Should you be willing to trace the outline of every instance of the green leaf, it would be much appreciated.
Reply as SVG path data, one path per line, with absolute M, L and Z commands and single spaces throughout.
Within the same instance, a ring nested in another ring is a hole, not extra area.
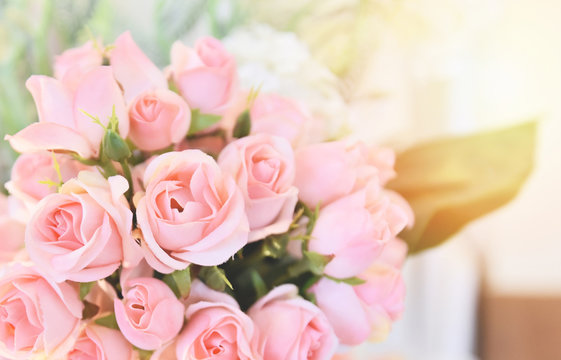
M 286 248 L 290 238 L 288 233 L 278 235 L 273 235 L 268 237 L 263 240 L 262 247 L 261 251 L 262 251 L 263 256 L 278 259 L 286 255 Z
M 234 289 L 232 285 L 226 276 L 224 270 L 215 266 L 211 266 L 209 267 L 202 267 L 199 272 L 199 277 L 204 281 L 206 285 L 215 290 L 224 291 L 227 285 L 230 289 Z
M 219 115 L 209 114 L 201 114 L 199 110 L 196 109 L 191 111 L 191 124 L 187 135 L 193 135 L 203 130 L 207 129 L 216 124 L 223 118 Z
M 112 313 L 108 315 L 97 319 L 95 321 L 96 324 L 113 329 L 114 329 L 118 330 L 119 328 L 117 323 L 116 318 L 114 313 Z
M 322 274 L 325 267 L 331 260 L 333 256 L 328 256 L 320 254 L 315 252 L 309 251 L 304 251 L 303 254 L 307 261 L 309 265 L 309 269 L 313 274 L 318 275 Z
M 145 350 L 134 346 L 134 348 L 138 354 L 140 360 L 149 360 L 154 352 L 154 351 L 149 350 Z
M 187 269 L 181 270 L 177 270 L 170 274 L 177 288 L 179 295 L 181 295 L 177 297 L 187 297 L 190 291 L 191 283 L 190 267 L 185 268 Z
M 344 283 L 354 286 L 360 285 L 365 283 L 365 280 L 362 279 L 357 277 L 344 278 L 342 279 L 333 277 L 326 275 L 325 276 L 325 277 L 333 281 L 340 283 Z
M 267 294 L 268 291 L 267 286 L 260 274 L 255 269 L 251 269 L 250 271 L 251 281 L 254 288 L 258 299 L 259 298 L 260 298 Z
M 79 292 L 80 300 L 82 300 L 83 301 L 88 294 L 92 288 L 96 283 L 96 281 L 91 281 L 93 282 L 80 283 L 79 286 Z
M 248 109 L 247 109 L 241 113 L 238 117 L 236 121 L 236 123 L 233 130 L 233 137 L 238 138 L 248 136 L 251 130 L 251 122 L 250 113 Z
M 530 122 L 510 128 L 496 131 L 440 140 L 413 147 L 398 155 L 395 168 L 397 173 L 396 179 L 389 183 L 389 187 L 402 195 L 411 205 L 415 214 L 415 223 L 414 227 L 401 233 L 400 237 L 407 241 L 411 254 L 440 244 L 456 233 L 470 222 L 504 205 L 514 198 L 526 180 L 533 167 L 537 122 Z

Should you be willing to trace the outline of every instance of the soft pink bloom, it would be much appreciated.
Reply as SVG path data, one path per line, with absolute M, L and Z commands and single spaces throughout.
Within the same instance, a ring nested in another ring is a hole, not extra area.
M 87 73 L 97 67 L 102 65 L 103 58 L 102 49 L 96 47 L 93 41 L 88 41 L 82 46 L 66 50 L 62 54 L 55 57 L 54 66 L 54 77 L 62 82 L 71 89 L 76 89 Z
M 220 41 L 211 37 L 204 37 L 197 41 L 194 48 L 190 48 L 179 42 L 174 43 L 171 50 L 171 64 L 169 70 L 175 83 L 191 108 L 198 109 L 204 114 L 210 114 L 223 115 L 236 93 L 238 84 L 236 64 L 233 56 L 226 51 Z
M 284 138 L 263 134 L 241 138 L 229 144 L 220 154 L 218 161 L 221 168 L 232 175 L 244 194 L 246 207 L 250 228 L 249 241 L 256 241 L 269 235 L 287 231 L 292 221 L 295 206 L 298 200 L 298 189 L 293 185 L 294 179 L 294 155 L 290 143 Z
M 184 306 L 165 283 L 155 278 L 135 278 L 127 281 L 123 290 L 124 300 L 115 299 L 114 304 L 115 316 L 120 329 L 126 339 L 139 348 L 149 350 L 157 349 L 172 339 L 179 333 L 184 321 Z
M 24 253 L 25 223 L 22 222 L 14 218 L 10 213 L 9 209 L 8 198 L 4 195 L 0 193 L 0 232 L 2 235 L 2 241 L 0 241 L 0 264 L 6 263 L 12 261 L 17 257 L 24 257 Z
M 164 75 L 141 50 L 134 41 L 129 31 L 120 35 L 116 40 L 110 56 L 110 62 L 116 79 L 123 88 L 125 99 L 128 104 L 136 97 L 142 93 L 150 90 L 159 89 L 168 89 L 167 81 Z
M 15 150 L 22 153 L 33 152 L 41 150 L 60 150 L 73 151 L 85 158 L 97 157 L 104 133 L 104 129 L 83 112 L 85 112 L 98 117 L 102 124 L 107 125 L 114 109 L 119 121 L 119 131 L 123 138 L 127 136 L 129 129 L 128 117 L 122 93 L 113 76 L 111 68 L 107 66 L 98 66 L 87 73 L 76 89 L 71 88 L 61 81 L 50 77 L 39 75 L 33 75 L 27 80 L 26 85 L 34 98 L 38 113 L 39 121 L 28 126 L 13 136 L 6 137 Z
M 67 283 L 56 283 L 42 276 L 33 268 L 17 263 L 9 267 L 0 280 L 0 355 L 13 359 L 31 359 L 35 356 L 56 359 L 67 353 L 78 333 L 83 305 L 80 301 L 76 290 Z
M 168 89 L 167 81 L 164 75 L 150 60 L 135 43 L 129 32 L 125 32 L 116 39 L 114 48 L 111 53 L 111 64 L 116 79 L 123 88 L 125 99 L 129 106 L 130 128 L 129 137 L 139 149 L 147 151 L 159 150 L 181 141 L 186 135 L 190 125 L 191 113 L 189 107 L 183 98 Z
M 179 143 L 186 135 L 189 129 L 191 117 L 191 113 L 189 107 L 181 97 L 172 91 L 165 89 L 156 89 L 156 90 L 145 92 L 136 97 L 130 105 L 129 109 L 130 125 L 130 130 L 129 137 L 132 141 L 139 149 L 147 151 L 152 151 L 165 148 L 173 144 Z
M 67 360 L 133 360 L 133 355 L 132 347 L 123 336 L 120 331 L 93 324 L 88 324 L 81 333 L 77 339 L 72 349 L 67 355 Z
M 315 295 L 318 305 L 326 315 L 342 343 L 348 345 L 357 345 L 368 339 L 375 341 L 382 341 L 388 334 L 391 328 L 392 322 L 398 319 L 403 310 L 405 287 L 399 270 L 384 263 L 375 263 L 358 277 L 367 281 L 363 284 L 354 286 L 343 283 L 338 283 L 326 278 L 321 279 L 311 290 Z
M 333 256 L 332 260 L 325 266 L 324 273 L 337 278 L 345 278 L 358 275 L 372 263 L 380 253 L 385 242 L 389 241 L 389 233 L 381 232 L 365 205 L 365 195 L 363 191 L 342 198 L 321 209 L 309 242 L 309 250 L 325 255 Z
M 59 182 L 52 154 L 47 152 L 37 152 L 35 153 L 23 154 L 18 157 L 13 166 L 11 172 L 11 179 L 5 186 L 11 194 L 24 202 L 29 209 L 33 208 L 40 200 L 48 195 L 56 192 L 57 188 L 41 182 L 46 181 Z M 64 182 L 76 176 L 80 171 L 87 168 L 69 156 L 62 154 L 56 154 L 56 160 L 59 165 L 62 181 Z
M 121 176 L 110 177 L 107 181 L 100 173 L 84 172 L 79 173 L 78 177 L 65 183 L 59 193 L 49 195 L 40 201 L 26 229 L 26 246 L 30 257 L 43 272 L 51 276 L 57 281 L 71 280 L 82 282 L 92 281 L 104 278 L 116 270 L 124 259 L 125 265 L 136 264 L 140 259 L 140 250 L 130 234 L 132 226 L 132 213 L 123 194 L 128 188 L 127 181 Z
M 320 309 L 313 304 L 299 297 L 297 287 L 291 284 L 285 284 L 273 289 L 265 296 L 259 300 L 249 309 L 248 313 L 255 323 L 260 332 L 259 352 L 266 360 L 290 360 L 309 359 L 313 360 L 328 359 L 335 353 L 338 342 L 333 330 L 327 319 Z
M 260 94 L 255 100 L 250 110 L 251 124 L 251 134 L 265 133 L 283 137 L 289 141 L 294 146 L 305 144 L 312 121 L 311 115 L 302 105 L 291 99 L 274 94 Z
M 158 271 L 166 273 L 186 268 L 190 263 L 207 266 L 217 265 L 223 263 L 247 243 L 249 230 L 247 218 L 244 209 L 243 194 L 230 175 L 223 172 L 211 157 L 198 150 L 186 150 L 181 152 L 168 152 L 153 159 L 146 169 L 143 181 L 146 192 L 136 194 L 137 219 L 143 238 L 142 244 L 147 262 Z
M 200 281 L 193 281 L 190 296 L 187 300 L 189 304 L 186 311 L 187 325 L 177 339 L 176 351 L 177 359 L 182 360 L 192 360 L 216 358 L 227 360 L 257 360 L 263 358 L 255 353 L 256 340 L 258 335 L 251 319 L 239 309 L 237 302 L 231 296 L 210 289 Z
M 348 149 L 347 145 L 343 142 L 328 142 L 310 145 L 296 151 L 295 155 L 296 167 L 296 173 L 295 184 L 299 191 L 299 198 L 310 207 L 314 207 L 319 204 L 324 206 L 352 192 L 358 177 L 358 170 L 362 160 L 361 152 L 357 149 Z

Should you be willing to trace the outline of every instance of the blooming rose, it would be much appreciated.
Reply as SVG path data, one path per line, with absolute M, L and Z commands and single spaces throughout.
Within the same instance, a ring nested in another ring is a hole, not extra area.
M 147 193 L 134 195 L 137 209 L 137 220 L 143 236 L 142 244 L 148 263 L 158 271 L 166 273 L 186 268 L 191 263 L 207 266 L 217 265 L 223 263 L 247 243 L 249 231 L 247 217 L 245 213 L 243 195 L 230 175 L 223 173 L 214 160 L 209 156 L 198 150 L 187 150 L 180 152 L 169 152 L 153 159 L 146 169 L 143 181 Z
M 184 360 L 192 360 L 216 358 L 238 360 L 255 360 L 263 358 L 255 353 L 256 330 L 251 319 L 239 309 L 237 302 L 227 294 L 215 291 L 210 289 L 200 281 L 193 281 L 190 296 L 187 300 L 189 304 L 186 311 L 187 325 L 177 339 L 176 351 L 177 359 Z
M 128 182 L 121 176 L 114 176 L 106 180 L 100 173 L 84 172 L 79 173 L 78 177 L 65 183 L 59 193 L 49 195 L 39 202 L 37 209 L 30 220 L 26 230 L 26 247 L 30 257 L 42 272 L 51 276 L 57 281 L 71 280 L 85 282 L 101 279 L 109 275 L 118 268 L 125 255 L 125 265 L 136 264 L 140 259 L 140 250 L 130 235 L 132 224 L 132 213 L 123 194 L 128 188 Z
M 219 40 L 209 37 L 203 37 L 196 42 L 194 49 L 188 48 L 180 42 L 174 42 L 171 51 L 171 64 L 169 70 L 175 83 L 191 108 L 200 110 L 202 114 L 210 114 L 223 115 L 237 91 L 237 72 L 235 60 L 224 48 Z
M 190 124 L 191 114 L 189 107 L 181 97 L 172 91 L 165 89 L 159 89 L 143 93 L 136 98 L 129 107 L 130 127 L 129 137 L 132 141 L 139 149 L 147 151 L 152 151 L 164 148 L 177 143 L 181 142 L 188 132 Z
M 129 32 L 124 32 L 115 42 L 115 46 L 111 53 L 111 63 L 115 77 L 123 88 L 125 99 L 129 106 L 130 128 L 129 137 L 138 148 L 147 151 L 158 150 L 179 142 L 185 137 L 190 126 L 191 112 L 185 100 L 175 93 L 169 90 L 165 76 L 149 59 L 135 43 Z
M 42 356 L 55 359 L 60 358 L 69 350 L 78 332 L 83 306 L 79 299 L 77 291 L 67 283 L 56 283 L 42 276 L 33 268 L 16 263 L 9 267 L 0 280 L 0 356 L 16 359 L 28 359 Z
M 291 99 L 274 94 L 260 94 L 255 100 L 250 110 L 251 122 L 251 134 L 265 133 L 280 136 L 286 138 L 294 146 L 302 145 L 306 141 L 306 137 L 312 122 L 311 116 L 302 105 Z
M 348 284 L 333 281 L 324 277 L 310 290 L 315 294 L 318 305 L 326 315 L 342 343 L 348 345 L 358 345 L 369 338 L 374 341 L 382 341 L 386 337 L 390 330 L 392 322 L 396 320 L 402 312 L 405 293 L 405 287 L 399 270 L 392 266 L 379 262 L 373 264 L 368 270 L 359 276 L 365 283 L 354 287 Z
M 223 170 L 233 175 L 238 185 L 244 194 L 250 229 L 249 241 L 259 240 L 271 234 L 280 233 L 287 231 L 292 221 L 295 206 L 298 200 L 298 189 L 293 186 L 294 176 L 294 155 L 289 142 L 283 138 L 263 134 L 241 138 L 229 144 L 220 154 L 217 162 Z
M 78 337 L 72 349 L 67 355 L 67 360 L 83 360 L 87 359 L 112 360 L 133 360 L 133 354 L 132 347 L 123 336 L 120 331 L 93 324 L 88 324 Z
M 119 121 L 119 132 L 124 138 L 128 135 L 129 123 L 125 105 L 121 91 L 114 78 L 110 66 L 99 66 L 89 71 L 75 90 L 59 80 L 41 75 L 33 75 L 27 80 L 26 85 L 34 98 L 38 113 L 39 121 L 28 126 L 13 136 L 6 137 L 14 149 L 21 153 L 33 152 L 41 150 L 60 150 L 73 151 L 85 158 L 97 157 L 104 133 L 104 129 L 93 121 L 86 113 L 97 116 L 102 124 L 107 125 L 114 109 Z
M 371 263 L 379 256 L 385 244 L 395 237 L 403 229 L 412 222 L 412 211 L 406 202 L 395 193 L 382 190 L 378 184 L 370 183 L 365 188 L 331 203 L 321 209 L 309 242 L 309 250 L 325 255 L 333 256 L 332 260 L 327 264 L 324 270 L 325 274 L 339 278 L 345 278 L 355 276 L 366 270 Z
M 59 182 L 58 176 L 53 159 L 53 155 L 47 152 L 35 152 L 37 153 L 24 154 L 20 155 L 15 162 L 12 168 L 10 181 L 5 184 L 10 193 L 21 200 L 31 209 L 36 203 L 46 196 L 56 192 L 56 187 L 48 184 L 40 183 L 43 181 L 52 181 L 54 184 Z M 87 168 L 69 156 L 62 154 L 56 154 L 56 160 L 59 166 L 62 181 L 64 182 L 76 176 L 80 170 Z
M 25 224 L 11 216 L 9 209 L 8 198 L 4 195 L 0 193 L 0 232 L 2 235 L 2 240 L 0 243 L 0 264 L 12 261 L 18 256 L 21 255 L 24 245 Z
M 331 326 L 320 309 L 311 303 L 297 296 L 298 291 L 297 287 L 291 284 L 285 284 L 273 289 L 265 296 L 259 300 L 249 309 L 248 313 L 255 323 L 260 332 L 260 340 L 258 350 L 264 359 L 271 360 L 281 359 L 288 360 L 310 359 L 312 360 L 329 359 L 335 352 L 338 342 Z
M 155 278 L 135 278 L 126 282 L 123 300 L 115 299 L 114 304 L 115 316 L 120 329 L 126 339 L 139 348 L 149 350 L 157 349 L 167 342 L 173 339 L 179 332 L 183 324 L 184 306 L 165 283 Z
M 328 142 L 309 145 L 296 151 L 295 155 L 296 171 L 295 184 L 299 191 L 299 198 L 310 207 L 314 207 L 319 204 L 323 206 L 327 205 L 335 200 L 351 193 L 354 188 L 358 176 L 357 172 L 362 160 L 361 154 L 358 149 L 348 149 L 347 145 L 343 142 Z
M 89 41 L 79 47 L 69 49 L 65 51 L 60 55 L 56 56 L 54 63 L 54 75 L 56 79 L 60 80 L 71 89 L 76 89 L 87 73 L 97 67 L 102 65 L 103 56 L 100 48 L 97 48 L 93 41 Z

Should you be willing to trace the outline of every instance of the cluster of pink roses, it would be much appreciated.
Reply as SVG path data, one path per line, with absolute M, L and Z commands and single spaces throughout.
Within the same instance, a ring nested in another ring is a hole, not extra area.
M 139 48 L 126 32 L 109 49 L 93 41 L 65 52 L 55 59 L 54 77 L 32 76 L 26 83 L 36 103 L 39 120 L 7 139 L 21 155 L 13 166 L 11 180 L 5 185 L 11 196 L 0 198 L 1 260 L 4 264 L 0 281 L 0 357 L 15 359 L 43 358 L 56 359 L 332 359 L 339 344 L 356 345 L 370 338 L 382 339 L 403 308 L 404 287 L 399 271 L 408 249 L 396 235 L 413 221 L 411 209 L 400 196 L 383 188 L 393 175 L 393 151 L 342 141 L 309 144 L 306 139 L 312 117 L 300 104 L 280 96 L 241 90 L 238 86 L 235 61 L 216 38 L 202 38 L 192 49 L 178 42 L 171 49 L 171 65 L 161 72 Z

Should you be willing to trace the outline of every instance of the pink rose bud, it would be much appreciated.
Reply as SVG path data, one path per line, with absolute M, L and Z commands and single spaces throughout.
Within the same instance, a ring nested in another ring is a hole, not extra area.
M 132 141 L 140 150 L 151 151 L 162 149 L 174 144 L 181 142 L 186 135 L 189 129 L 191 117 L 191 113 L 189 108 L 185 101 L 177 94 L 167 89 L 158 89 L 151 91 L 145 92 L 136 97 L 130 105 L 129 109 L 130 125 L 130 130 L 129 137 Z
M 132 213 L 123 194 L 128 188 L 128 182 L 121 176 L 110 177 L 107 181 L 100 173 L 88 172 L 80 172 L 78 177 L 65 183 L 59 193 L 49 195 L 40 201 L 27 227 L 26 234 L 26 247 L 30 257 L 41 271 L 59 281 L 69 280 L 81 282 L 93 281 L 107 277 L 118 268 L 124 258 L 126 265 L 139 263 L 141 256 L 140 249 L 136 244 L 130 234 L 132 226 Z
M 244 194 L 246 207 L 250 228 L 249 241 L 259 240 L 271 234 L 286 232 L 292 222 L 295 206 L 298 200 L 298 189 L 293 186 L 294 178 L 294 155 L 289 142 L 283 138 L 263 134 L 241 138 L 229 144 L 220 154 L 218 161 L 221 168 L 232 175 Z
M 375 263 L 359 277 L 367 281 L 365 283 L 354 287 L 348 284 L 335 282 L 326 278 L 321 279 L 311 290 L 315 295 L 318 305 L 326 315 L 342 343 L 346 345 L 357 345 L 368 339 L 375 341 L 383 341 L 390 331 L 392 322 L 398 319 L 403 310 L 405 287 L 399 269 L 382 263 Z
M 354 187 L 358 176 L 358 168 L 362 160 L 360 152 L 356 149 L 349 149 L 345 143 L 341 142 L 329 142 L 310 145 L 300 149 L 295 153 L 296 169 L 295 185 L 299 190 L 299 198 L 310 207 L 314 207 L 319 204 L 325 206 L 334 201 L 346 195 L 350 194 Z
M 211 37 L 207 37 L 197 40 L 194 49 L 187 47 L 178 41 L 174 43 L 171 50 L 171 64 L 169 70 L 175 83 L 191 109 L 197 109 L 204 114 L 210 114 L 223 115 L 236 93 L 238 84 L 236 64 L 233 56 L 226 51 L 220 41 Z
M 75 90 L 59 80 L 41 75 L 33 75 L 27 80 L 26 85 L 33 97 L 37 108 L 39 122 L 31 124 L 13 136 L 6 137 L 14 149 L 20 153 L 35 152 L 41 150 L 62 150 L 75 152 L 85 158 L 97 157 L 102 139 L 105 131 L 101 125 L 95 123 L 86 113 L 99 118 L 102 124 L 107 125 L 114 109 L 119 122 L 119 132 L 121 136 L 126 137 L 129 130 L 129 121 L 122 93 L 113 76 L 111 68 L 107 66 L 100 66 L 94 68 L 86 74 Z
M 129 31 L 120 35 L 116 40 L 110 56 L 110 62 L 115 77 L 123 89 L 126 102 L 130 103 L 138 96 L 144 92 L 159 89 L 167 89 L 167 80 L 163 73 L 142 51 L 134 41 Z
M 311 115 L 302 105 L 291 99 L 274 94 L 260 94 L 255 100 L 250 110 L 251 122 L 251 134 L 265 133 L 282 137 L 286 139 L 295 147 L 304 144 L 312 124 L 312 119 Z
M 184 319 L 184 306 L 175 296 L 171 289 L 163 282 L 154 278 L 135 278 L 128 281 L 124 290 L 124 300 L 115 299 L 114 304 L 115 316 L 120 329 L 126 339 L 139 348 L 147 350 L 158 349 L 177 335 L 182 327 Z
M 67 355 L 67 360 L 103 359 L 104 360 L 133 360 L 133 354 L 132 347 L 123 336 L 120 331 L 93 324 L 88 324 L 78 337 L 72 349 Z
M 78 333 L 83 306 L 75 289 L 67 283 L 56 283 L 42 276 L 33 268 L 16 263 L 7 268 L 0 281 L 0 355 L 13 359 L 29 359 L 43 356 L 44 358 L 55 359 L 63 358 L 72 345 Z
M 13 261 L 17 257 L 25 257 L 24 243 L 25 231 L 25 224 L 12 216 L 9 210 L 8 198 L 4 195 L 0 193 L 0 232 L 2 235 L 2 241 L 0 241 L 0 264 L 1 264 Z
M 24 202 L 27 207 L 31 209 L 44 197 L 57 191 L 57 187 L 42 182 L 49 181 L 56 184 L 59 180 L 55 167 L 52 154 L 47 152 L 36 152 L 38 153 L 23 154 L 18 157 L 12 168 L 10 181 L 6 183 L 6 187 L 11 194 Z M 80 170 L 85 170 L 87 167 L 74 160 L 69 156 L 62 154 L 56 154 L 56 160 L 59 166 L 63 183 L 64 182 L 76 176 Z
M 320 309 L 310 302 L 298 297 L 298 288 L 291 284 L 285 284 L 273 289 L 265 296 L 259 300 L 249 309 L 248 314 L 253 320 L 260 332 L 259 352 L 266 360 L 292 360 L 307 359 L 316 360 L 329 359 L 335 352 L 338 342 L 331 326 Z
M 226 261 L 247 243 L 249 228 L 244 206 L 243 194 L 230 175 L 223 172 L 213 158 L 198 150 L 187 150 L 180 152 L 168 152 L 153 159 L 145 171 L 143 182 L 147 193 L 135 195 L 135 201 L 137 209 L 137 220 L 143 236 L 142 245 L 147 262 L 159 272 L 168 273 L 186 268 L 190 263 L 207 266 L 217 265 Z
M 87 73 L 97 67 L 102 65 L 103 58 L 101 47 L 97 48 L 95 44 L 91 41 L 90 41 L 79 47 L 69 49 L 65 51 L 60 55 L 55 57 L 54 66 L 54 77 L 62 82 L 71 89 L 76 89 Z
M 390 233 L 379 227 L 376 220 L 366 207 L 365 191 L 361 191 L 342 198 L 321 209 L 309 242 L 309 250 L 325 255 L 333 256 L 332 260 L 324 267 L 324 273 L 337 278 L 346 278 L 356 276 L 365 270 L 376 258 L 381 253 L 383 246 L 390 238 Z
M 186 300 L 190 303 L 186 310 L 187 325 L 177 339 L 176 352 L 177 359 L 184 360 L 200 360 L 214 358 L 228 360 L 255 360 L 262 359 L 255 351 L 257 333 L 252 320 L 240 310 L 236 301 L 229 295 L 211 290 L 199 281 L 195 281 L 192 285 L 190 297 Z

